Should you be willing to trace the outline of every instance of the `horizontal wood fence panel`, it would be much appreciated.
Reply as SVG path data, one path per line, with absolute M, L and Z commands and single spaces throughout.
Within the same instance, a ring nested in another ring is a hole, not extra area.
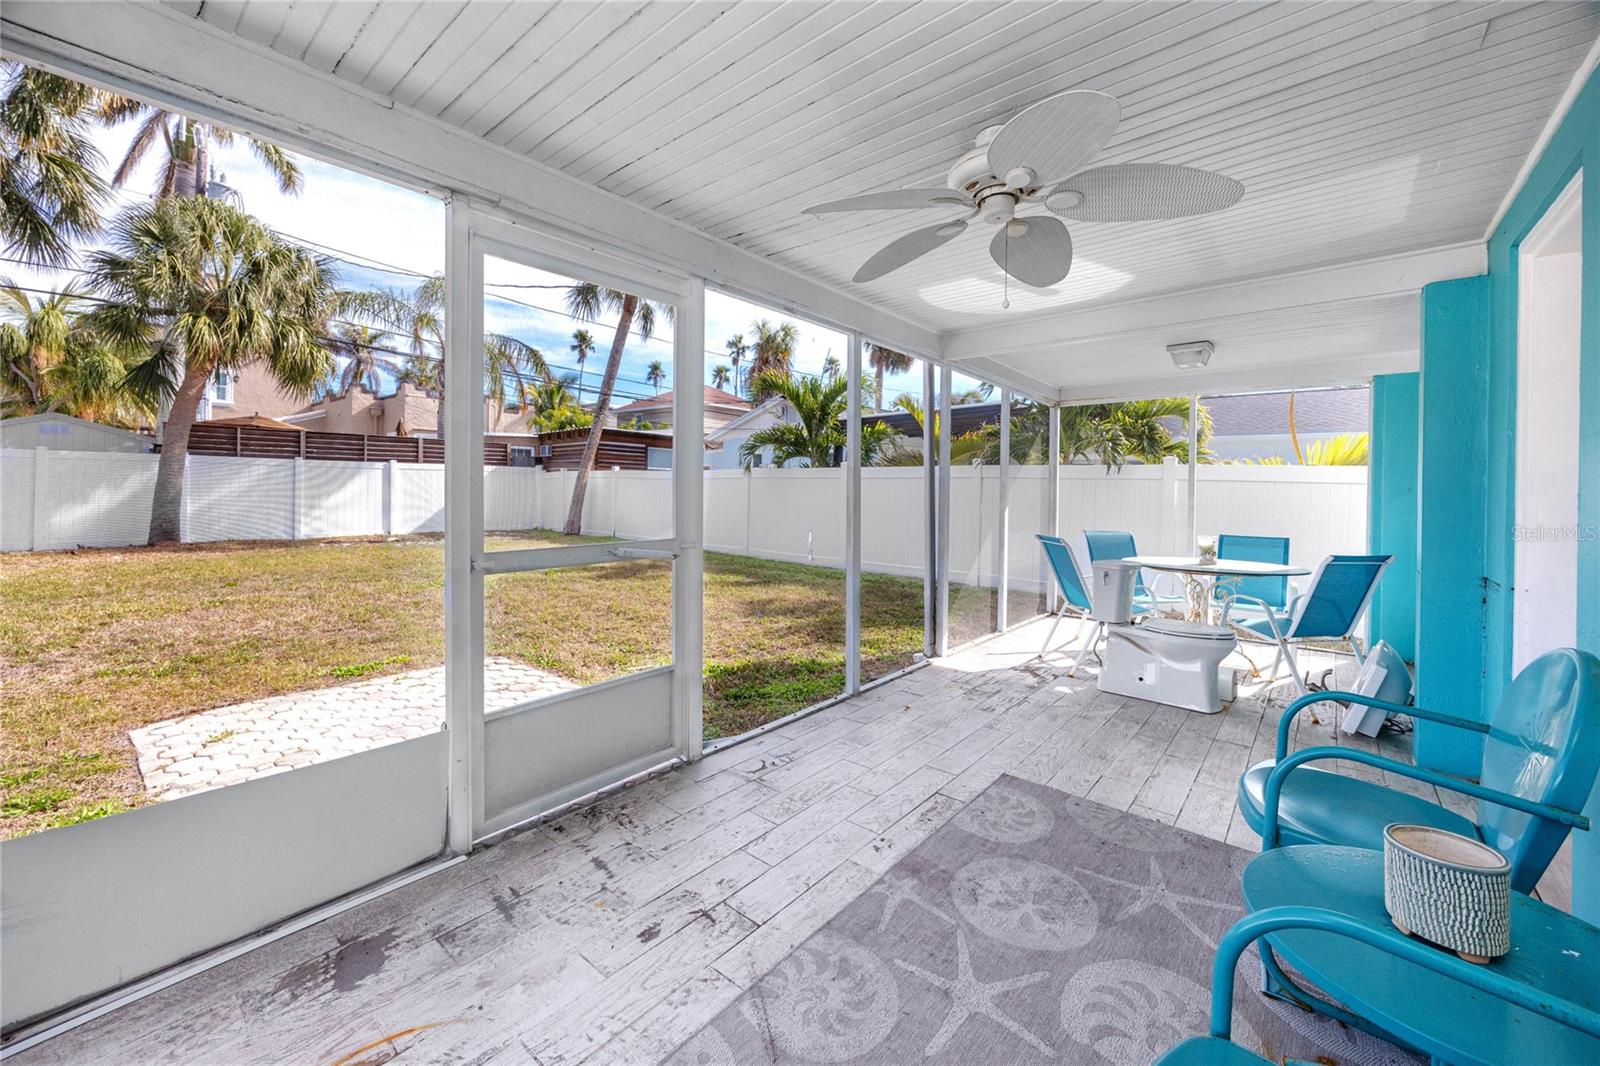
M 387 436 L 210 424 L 200 423 L 191 428 L 188 453 L 195 455 L 281 459 L 297 458 L 353 462 L 384 461 L 443 464 L 446 442 L 435 438 Z M 487 440 L 483 443 L 485 465 L 509 465 L 509 445 L 506 441 Z

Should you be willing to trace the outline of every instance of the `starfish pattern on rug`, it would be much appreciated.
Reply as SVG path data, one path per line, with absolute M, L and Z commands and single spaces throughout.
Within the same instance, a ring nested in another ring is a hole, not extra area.
M 1004 1012 L 993 1000 L 997 994 L 1026 987 L 1047 979 L 1051 975 L 1047 970 L 992 982 L 981 982 L 974 975 L 964 932 L 957 926 L 958 969 L 955 978 L 942 977 L 903 960 L 894 960 L 896 966 L 949 993 L 951 1005 L 941 1025 L 925 1049 L 925 1056 L 937 1055 L 974 1014 L 987 1017 L 1048 1056 L 1054 1057 L 1056 1051 Z
M 917 881 L 913 878 L 891 872 L 870 889 L 867 894 L 884 896 L 884 907 L 877 928 L 881 932 L 887 929 L 894 914 L 902 903 L 910 903 L 938 917 L 947 923 L 955 924 L 954 920 L 938 908 L 922 899 L 917 890 Z
M 1176 892 L 1169 888 L 1157 861 L 1152 857 L 1150 861 L 1150 878 L 1143 885 L 1109 876 L 1080 866 L 1077 872 L 1099 880 L 1133 890 L 1136 894 L 1135 899 L 1123 908 L 1112 920 L 1115 924 L 1155 906 L 1162 908 L 1171 914 L 1213 950 L 1218 946 L 1216 940 L 1203 931 L 1184 910 L 1182 905 L 1200 906 L 1229 911 L 1243 910 L 1239 906 Z

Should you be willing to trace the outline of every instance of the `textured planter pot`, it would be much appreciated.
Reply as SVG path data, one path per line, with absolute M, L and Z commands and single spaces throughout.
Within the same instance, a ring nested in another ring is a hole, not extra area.
M 1466 837 L 1423 825 L 1393 824 L 1384 829 L 1384 902 L 1394 924 L 1402 931 L 1455 951 L 1466 960 L 1483 964 L 1509 951 L 1510 871 L 1508 859 L 1491 847 Z

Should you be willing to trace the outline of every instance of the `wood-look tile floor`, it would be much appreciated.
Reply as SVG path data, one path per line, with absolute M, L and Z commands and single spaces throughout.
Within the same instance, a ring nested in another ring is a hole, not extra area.
M 1249 763 L 1271 755 L 1279 712 L 1294 693 L 1287 677 L 1272 690 L 1269 714 L 1258 682 L 1221 715 L 1207 716 L 1096 691 L 1092 673 L 1066 678 L 1067 656 L 1034 659 L 1045 629 L 1037 621 L 873 690 L 479 851 L 468 860 L 104 1016 L 20 1055 L 15 1062 L 242 1064 L 246 1062 L 648 1064 L 661 1059 L 1003 772 L 1040 782 L 1134 813 L 1253 849 L 1257 842 L 1235 808 L 1236 777 Z M 1330 714 L 1316 724 L 1302 714 L 1295 746 L 1332 742 Z M 1406 758 L 1409 742 L 1387 736 L 1361 744 Z M 1321 670 L 1335 659 L 1313 655 L 1301 664 Z M 1416 782 L 1390 777 L 1393 787 L 1418 790 Z M 1380 774 L 1370 767 L 1340 764 L 1352 773 Z

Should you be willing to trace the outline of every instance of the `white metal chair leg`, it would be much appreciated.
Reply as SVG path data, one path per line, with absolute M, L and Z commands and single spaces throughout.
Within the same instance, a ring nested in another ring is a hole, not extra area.
M 1273 665 L 1267 683 L 1276 682 L 1283 659 L 1284 646 L 1280 640 L 1276 651 Z
M 1281 648 L 1282 653 L 1290 668 L 1297 689 L 1300 696 L 1309 695 L 1309 690 L 1301 674 L 1296 660 L 1291 649 L 1284 643 Z
M 1105 623 L 1097 622 L 1084 643 L 1072 667 L 1068 672 L 1068 676 L 1075 676 L 1089 652 L 1095 648 L 1104 629 Z
M 1049 652 L 1051 643 L 1064 616 L 1058 610 L 1055 614 L 1054 621 L 1044 641 L 1042 648 L 1035 658 L 1042 658 Z

